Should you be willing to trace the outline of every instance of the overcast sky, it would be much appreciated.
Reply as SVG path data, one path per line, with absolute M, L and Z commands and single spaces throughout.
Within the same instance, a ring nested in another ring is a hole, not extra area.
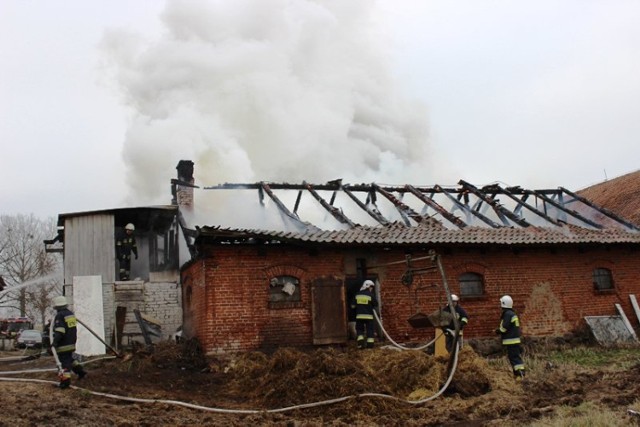
M 461 178 L 478 186 L 495 182 L 532 188 L 566 187 L 574 190 L 639 169 L 640 147 L 640 1 L 503 1 L 355 0 L 351 2 L 287 0 L 181 1 L 0 0 L 0 188 L 1 214 L 32 213 L 43 218 L 61 213 L 170 202 L 169 183 L 179 159 L 194 159 L 198 184 L 263 181 L 320 182 L 343 177 L 346 181 L 453 185 Z

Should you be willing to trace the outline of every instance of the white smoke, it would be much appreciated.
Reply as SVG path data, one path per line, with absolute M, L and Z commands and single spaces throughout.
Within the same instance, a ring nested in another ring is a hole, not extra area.
M 167 203 L 169 196 L 169 180 L 176 177 L 175 167 L 180 159 L 194 160 L 196 184 L 213 185 L 225 182 L 285 181 L 318 183 L 341 177 L 346 182 L 383 182 L 388 183 L 429 182 L 433 176 L 428 154 L 426 109 L 400 92 L 392 77 L 388 43 L 376 23 L 375 3 L 370 0 L 224 0 L 194 1 L 170 0 L 161 16 L 165 32 L 152 40 L 125 30 L 112 30 L 104 37 L 103 48 L 113 68 L 114 77 L 132 114 L 123 151 L 131 200 L 141 203 Z

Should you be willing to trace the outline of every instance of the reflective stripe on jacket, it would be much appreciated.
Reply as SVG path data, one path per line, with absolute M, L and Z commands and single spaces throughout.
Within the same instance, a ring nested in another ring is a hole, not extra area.
M 365 320 L 370 320 L 374 319 L 374 308 L 378 307 L 377 301 L 373 292 L 369 290 L 364 290 L 366 291 L 361 291 L 356 294 L 354 299 L 356 315 L 356 319 Z
M 125 231 L 124 233 L 119 233 L 116 239 L 116 245 L 117 255 L 119 259 L 131 259 L 131 253 L 137 256 L 137 243 L 134 235 L 127 235 Z
M 71 352 L 75 351 L 75 346 L 77 338 L 77 320 L 73 312 L 66 308 L 63 308 L 58 311 L 54 320 L 54 344 L 55 348 L 58 353 L 65 352 Z
M 521 339 L 520 324 L 518 316 L 512 309 L 503 309 L 499 328 L 502 338 L 502 345 L 512 345 L 521 343 Z
M 462 330 L 468 322 L 468 316 L 465 310 L 458 304 L 454 307 L 457 318 L 459 322 L 460 331 L 460 335 L 462 335 Z M 455 330 L 455 326 L 453 318 L 447 327 L 447 329 Z M 441 310 L 444 312 L 451 312 L 448 304 Z

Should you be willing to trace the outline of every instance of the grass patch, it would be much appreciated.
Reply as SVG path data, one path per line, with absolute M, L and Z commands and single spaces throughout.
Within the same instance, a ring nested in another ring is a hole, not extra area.
M 527 426 L 531 427 L 624 427 L 637 425 L 635 420 L 626 414 L 618 411 L 613 411 L 590 402 L 585 402 L 575 407 L 565 406 L 559 406 L 552 417 L 549 418 L 545 417 Z
M 556 350 L 549 353 L 544 358 L 552 363 L 561 364 L 577 365 L 583 367 L 601 368 L 606 366 L 614 370 L 622 369 L 626 369 L 636 364 L 640 363 L 640 349 L 636 348 L 610 348 L 588 347 L 576 347 L 560 350 Z

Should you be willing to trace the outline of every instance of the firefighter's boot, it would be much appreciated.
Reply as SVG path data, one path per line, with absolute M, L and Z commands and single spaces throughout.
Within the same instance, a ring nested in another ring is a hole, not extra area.
M 78 364 L 74 366 L 73 365 L 72 371 L 77 375 L 79 380 L 82 380 L 87 374 L 85 370 L 83 369 L 82 365 Z
M 68 369 L 64 369 L 58 374 L 59 382 L 58 387 L 61 389 L 65 389 L 70 387 L 71 383 L 71 374 Z
M 363 335 L 359 335 L 357 338 L 357 347 L 360 349 L 364 349 L 366 345 L 365 343 L 365 339 Z

